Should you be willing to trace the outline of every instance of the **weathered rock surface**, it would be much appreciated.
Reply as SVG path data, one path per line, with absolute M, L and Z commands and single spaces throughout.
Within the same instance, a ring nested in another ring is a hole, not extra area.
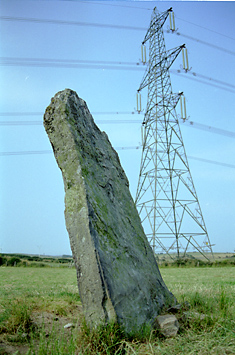
M 106 134 L 100 131 L 94 122 L 85 102 L 73 91 L 67 89 L 57 93 L 46 110 L 44 117 L 44 126 L 51 142 L 56 160 L 63 176 L 65 191 L 65 219 L 77 272 L 78 286 L 86 320 L 91 327 L 103 322 L 117 321 L 124 326 L 127 332 L 136 330 L 146 323 L 153 324 L 156 317 L 161 311 L 164 306 L 169 307 L 174 304 L 176 300 L 166 287 L 161 276 L 151 248 L 143 231 L 139 217 L 130 193 L 128 180 L 122 168 L 117 154 L 111 145 Z
M 173 315 L 158 315 L 156 319 L 156 326 L 164 336 L 168 338 L 176 336 L 177 333 L 179 329 L 179 324 L 177 318 Z

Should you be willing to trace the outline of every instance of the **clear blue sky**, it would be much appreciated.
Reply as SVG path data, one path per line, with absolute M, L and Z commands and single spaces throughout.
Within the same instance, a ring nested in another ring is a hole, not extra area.
M 180 35 L 165 33 L 166 48 L 170 49 L 185 43 L 188 49 L 191 73 L 175 75 L 182 64 L 181 56 L 173 63 L 171 78 L 174 92 L 183 91 L 187 100 L 187 114 L 194 125 L 180 124 L 187 156 L 217 162 L 217 164 L 189 159 L 190 168 L 211 242 L 216 252 L 232 252 L 235 248 L 235 133 L 230 137 L 222 134 L 222 130 L 235 132 L 235 73 L 234 69 L 235 49 L 235 2 L 204 2 L 90 1 L 39 1 L 1 0 L 0 5 L 1 46 L 0 51 L 1 90 L 0 95 L 0 151 L 1 187 L 0 250 L 5 253 L 25 253 L 59 255 L 71 253 L 64 218 L 64 192 L 62 176 L 52 153 L 43 153 L 52 149 L 42 124 L 43 115 L 12 115 L 8 113 L 43 113 L 56 92 L 68 88 L 75 90 L 86 102 L 100 129 L 106 131 L 114 147 L 139 147 L 141 123 L 142 116 L 137 114 L 121 114 L 121 112 L 133 112 L 136 106 L 135 95 L 144 74 L 142 65 L 126 64 L 119 65 L 111 62 L 138 63 L 140 59 L 140 48 L 150 21 L 152 10 L 156 5 L 160 13 L 172 6 L 175 14 L 176 26 Z M 141 153 L 140 149 L 118 149 L 118 155 L 129 179 L 131 192 L 134 198 L 137 185 Z M 61 67 L 61 62 L 53 62 L 51 67 L 41 61 L 46 59 L 65 60 L 65 67 Z M 60 22 L 26 21 L 25 18 L 64 21 Z M 11 125 L 11 121 L 27 121 L 31 124 Z M 71 60 L 85 61 L 75 68 L 71 64 Z M 18 152 L 40 152 L 43 154 L 18 154 Z M 204 124 L 205 130 L 196 129 L 196 124 Z M 220 128 L 219 135 L 207 127 Z M 134 121 L 131 123 L 116 123 L 121 120 Z M 118 116 L 107 112 L 120 112 Z M 169 25 L 168 20 L 164 27 L 165 31 Z M 41 123 L 32 126 L 32 121 Z M 14 18 L 24 18 L 20 22 Z

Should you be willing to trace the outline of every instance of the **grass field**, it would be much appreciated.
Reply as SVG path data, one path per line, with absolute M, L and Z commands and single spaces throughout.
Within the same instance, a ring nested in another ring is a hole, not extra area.
M 225 267 L 183 268 L 161 268 L 163 279 L 180 303 L 187 301 L 191 305 L 189 318 L 185 318 L 182 312 L 177 315 L 180 323 L 180 329 L 178 334 L 175 338 L 165 339 L 156 332 L 147 331 L 143 334 L 138 334 L 134 337 L 127 339 L 119 328 L 112 326 L 107 329 L 99 329 L 94 333 L 90 332 L 84 324 L 81 304 L 77 289 L 75 268 L 44 268 L 0 267 L 0 354 L 56 355 L 83 354 L 193 354 L 219 354 L 235 354 L 235 268 L 231 266 Z M 206 315 L 199 318 L 199 314 Z M 70 324 L 67 328 L 63 327 Z

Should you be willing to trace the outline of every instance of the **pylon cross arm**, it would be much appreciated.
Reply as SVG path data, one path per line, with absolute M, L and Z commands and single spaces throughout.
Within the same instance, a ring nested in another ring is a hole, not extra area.
M 156 13 L 156 8 L 153 9 L 155 15 L 152 18 L 149 29 L 148 30 L 142 43 L 143 44 L 145 44 L 155 33 L 161 29 L 165 22 L 169 14 L 172 10 L 172 7 L 161 14 L 160 15 Z
M 167 52 L 166 53 L 163 57 L 155 63 L 149 62 L 146 72 L 138 90 L 139 93 L 143 88 L 144 88 L 154 82 L 158 78 L 162 76 L 164 72 L 168 71 L 168 70 L 171 66 L 185 45 L 181 45 L 181 46 L 175 48 Z

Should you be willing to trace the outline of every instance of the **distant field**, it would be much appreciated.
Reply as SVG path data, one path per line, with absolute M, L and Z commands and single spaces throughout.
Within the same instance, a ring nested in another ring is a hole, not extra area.
M 210 253 L 205 253 L 204 256 L 200 253 L 196 252 L 190 252 L 192 253 L 187 253 L 187 254 L 186 258 L 190 258 L 200 260 L 206 260 L 208 259 L 213 262 L 213 261 L 217 261 L 222 260 L 229 259 L 234 257 L 235 259 L 235 253 L 213 253 L 213 255 Z M 165 254 L 158 254 L 157 257 L 160 262 L 163 260 L 172 261 L 172 260 L 177 258 L 177 254 L 172 252 L 171 257 L 169 255 Z
M 156 257 L 158 263 L 160 267 L 177 266 L 187 266 L 191 267 L 212 266 L 216 266 L 235 265 L 235 253 L 223 253 L 205 254 L 205 256 L 199 253 L 189 253 L 184 257 L 180 256 L 179 260 L 176 253 L 173 253 L 169 255 L 167 254 L 157 254 Z M 35 267 L 74 267 L 73 258 L 69 256 L 59 256 L 57 257 L 49 256 L 29 255 L 21 254 L 0 254 L 0 266 L 12 266 Z
M 128 340 L 123 337 L 117 341 L 115 345 L 103 345 L 112 338 L 102 335 L 96 333 L 91 335 L 86 329 L 84 331 L 82 308 L 78 292 L 76 278 L 76 272 L 74 268 L 0 267 L 0 354 L 56 355 L 101 354 L 165 354 L 198 354 L 202 355 L 207 354 L 235 354 L 235 269 L 232 265 L 224 267 L 182 268 L 175 267 L 160 268 L 164 280 L 167 286 L 174 294 L 180 303 L 187 301 L 191 306 L 191 318 L 185 322 L 182 314 L 178 315 L 181 327 L 178 335 L 172 339 L 164 339 L 156 333 L 147 334 L 143 339 Z M 202 320 L 198 318 L 197 314 L 203 314 L 207 316 Z M 64 328 L 68 323 L 72 323 L 74 327 Z

